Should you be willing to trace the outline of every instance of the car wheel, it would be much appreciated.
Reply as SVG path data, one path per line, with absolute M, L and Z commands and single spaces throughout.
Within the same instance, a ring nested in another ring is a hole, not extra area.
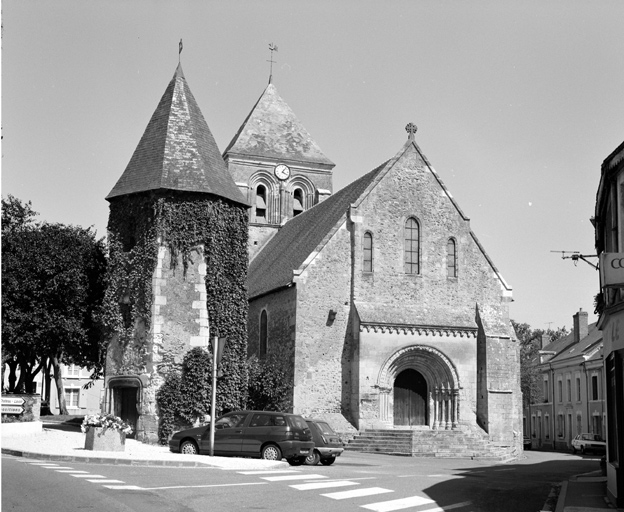
M 305 459 L 305 464 L 308 465 L 317 465 L 320 460 L 320 454 L 315 450 L 313 450 Z
M 292 457 L 294 458 L 287 459 L 287 461 L 290 465 L 295 466 L 299 466 L 303 464 L 306 460 L 306 458 L 304 457 Z
M 267 460 L 281 460 L 282 456 L 280 448 L 278 446 L 271 444 L 265 446 L 262 450 L 261 454 L 261 458 Z
M 331 465 L 335 462 L 336 458 L 335 457 L 331 457 L 331 458 L 322 459 L 320 460 L 321 464 L 327 466 Z
M 190 454 L 194 455 L 198 454 L 198 450 L 197 446 L 194 441 L 188 440 L 186 440 L 181 444 L 180 449 L 180 453 L 185 454 Z

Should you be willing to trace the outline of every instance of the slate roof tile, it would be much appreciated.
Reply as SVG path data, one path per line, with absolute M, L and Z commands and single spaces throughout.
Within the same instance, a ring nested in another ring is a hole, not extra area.
M 233 180 L 217 146 L 213 136 L 185 79 L 180 64 L 175 73 L 150 120 L 124 172 L 106 199 L 109 200 L 119 196 L 159 189 L 207 193 L 222 197 L 247 206 L 247 202 Z

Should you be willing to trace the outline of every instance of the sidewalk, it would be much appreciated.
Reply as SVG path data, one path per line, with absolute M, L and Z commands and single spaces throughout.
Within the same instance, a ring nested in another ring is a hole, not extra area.
M 84 449 L 85 436 L 78 427 L 44 422 L 40 431 L 32 433 L 6 435 L 3 431 L 0 443 L 2 454 L 6 454 L 41 460 L 111 464 L 150 465 L 180 467 L 210 467 L 235 470 L 272 469 L 283 469 L 291 467 L 284 461 L 271 461 L 259 459 L 197 455 L 185 455 L 171 452 L 167 446 L 147 445 L 132 439 L 126 439 L 124 452 L 93 451 Z
M 601 470 L 587 474 L 574 476 L 562 484 L 555 512 L 595 512 L 609 510 L 614 511 L 622 511 L 622 509 L 617 509 L 610 504 L 606 499 L 606 476 L 602 476 Z

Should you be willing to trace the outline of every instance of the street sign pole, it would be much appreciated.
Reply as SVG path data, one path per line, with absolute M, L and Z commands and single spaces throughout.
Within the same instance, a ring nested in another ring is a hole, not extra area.
M 212 391 L 211 410 L 210 433 L 210 456 L 214 456 L 214 445 L 215 423 L 215 419 L 216 392 L 217 370 L 217 356 L 219 340 L 218 336 L 213 336 L 213 358 L 212 381 Z

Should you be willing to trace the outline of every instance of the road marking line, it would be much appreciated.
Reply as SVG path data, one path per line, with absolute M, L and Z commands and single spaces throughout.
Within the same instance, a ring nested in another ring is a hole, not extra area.
M 268 485 L 264 482 L 251 482 L 247 483 L 220 484 L 193 485 L 185 486 L 176 486 L 154 487 L 150 487 L 140 488 L 143 490 L 158 490 L 175 489 L 198 488 L 205 488 L 228 487 L 242 486 L 261 485 Z
M 88 474 L 88 472 L 87 471 L 83 471 L 70 469 L 62 469 L 54 468 L 57 472 L 61 473 L 76 474 Z
M 340 492 L 325 494 L 320 494 L 323 496 L 338 500 L 380 494 L 394 492 L 393 490 L 377 487 L 373 487 L 371 488 L 365 488 L 348 491 L 344 491 Z
M 48 466 L 58 466 L 58 464 L 46 462 L 26 462 L 26 463 L 31 465 Z
M 327 488 L 336 487 L 342 487 L 354 485 L 359 485 L 359 482 L 347 481 L 329 481 L 315 482 L 303 484 L 298 484 L 292 485 L 289 487 L 299 490 L 307 490 Z
M 95 483 L 100 483 L 119 484 L 123 484 L 124 482 L 119 480 L 111 479 L 106 479 L 102 480 L 87 480 L 87 481 Z
M 47 469 L 62 470 L 71 470 L 74 468 L 69 467 L 57 466 L 41 466 Z
M 71 474 L 71 476 L 78 478 L 92 478 L 103 479 L 107 477 L 105 477 L 101 475 L 83 474 Z
M 246 475 L 268 474 L 288 473 L 291 474 L 296 473 L 300 473 L 299 471 L 291 470 L 256 470 L 254 471 L 238 471 L 239 474 Z
M 376 512 L 391 512 L 391 511 L 431 504 L 435 504 L 435 501 L 421 496 L 414 496 L 410 497 L 365 505 L 361 507 Z
M 325 479 L 328 477 L 324 475 L 314 474 L 307 474 L 309 475 L 299 473 L 299 474 L 283 476 L 263 477 L 264 480 L 271 481 L 283 481 L 290 480 Z
M 122 490 L 145 490 L 141 487 L 129 485 L 106 485 L 102 487 L 104 487 L 109 489 Z
M 442 507 L 436 507 L 423 510 L 419 512 L 443 512 L 457 508 L 465 507 L 470 505 L 473 503 L 470 501 L 465 501 L 467 502 L 463 502 L 450 505 Z

